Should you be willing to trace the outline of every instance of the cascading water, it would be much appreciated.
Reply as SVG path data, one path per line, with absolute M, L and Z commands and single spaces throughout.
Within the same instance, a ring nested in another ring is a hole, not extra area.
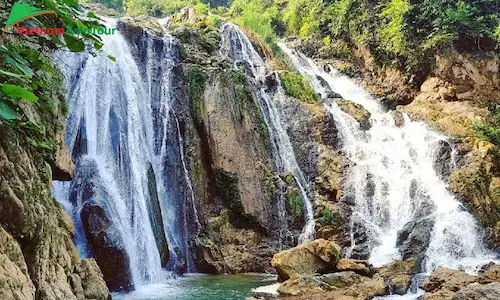
M 179 51 L 175 40 L 170 37 L 159 38 L 145 31 L 139 40 L 141 44 L 135 57 L 129 44 L 122 34 L 103 36 L 105 53 L 109 53 L 116 58 L 116 63 L 101 55 L 58 53 L 54 59 L 65 75 L 70 111 L 67 127 L 66 138 L 76 166 L 74 179 L 70 183 L 54 182 L 54 195 L 72 217 L 77 227 L 75 241 L 83 256 L 91 255 L 95 256 L 105 276 L 108 267 L 116 273 L 128 273 L 120 268 L 129 269 L 131 286 L 163 282 L 169 275 L 167 269 L 179 272 L 195 271 L 190 246 L 191 235 L 199 232 L 199 222 L 187 222 L 197 218 L 193 192 L 185 163 L 182 135 L 180 131 L 179 121 L 174 111 L 178 81 L 173 69 L 179 62 Z M 121 256 L 123 265 L 106 266 L 106 258 L 114 259 Z M 120 282 L 112 284 L 107 280 L 111 290 L 125 289 Z M 115 20 L 105 19 L 112 28 L 117 25 Z M 122 281 L 128 278 L 117 278 Z
M 234 24 L 227 23 L 222 26 L 222 49 L 223 53 L 229 60 L 234 62 L 235 66 L 243 65 L 253 89 L 253 93 L 259 102 L 260 108 L 269 132 L 273 155 L 278 171 L 283 172 L 287 171 L 292 173 L 299 187 L 303 201 L 305 210 L 306 224 L 299 238 L 299 242 L 313 239 L 315 235 L 313 209 L 307 190 L 307 183 L 297 162 L 289 137 L 286 132 L 285 125 L 281 119 L 275 103 L 279 101 L 284 101 L 284 95 L 283 90 L 279 84 L 276 92 L 268 91 L 265 88 L 266 75 L 272 73 L 265 62 L 257 52 L 246 35 L 239 30 Z M 280 202 L 278 206 L 279 212 L 278 212 L 281 223 L 280 237 L 283 238 L 284 232 L 287 231 L 285 213 L 284 197 L 280 197 Z
M 397 127 L 393 111 L 385 112 L 378 102 L 349 78 L 340 74 L 329 65 L 327 71 L 319 67 L 310 59 L 280 43 L 281 49 L 287 54 L 298 71 L 308 78 L 313 88 L 325 98 L 331 90 L 345 98 L 361 105 L 371 113 L 371 128 L 364 132 L 355 119 L 341 110 L 335 102 L 325 99 L 325 106 L 332 114 L 340 132 L 342 143 L 342 150 L 354 164 L 348 172 L 344 192 L 354 200 L 354 210 L 351 217 L 352 227 L 360 226 L 367 233 L 370 262 L 376 266 L 383 265 L 401 257 L 396 245 L 399 231 L 412 221 L 418 224 L 426 224 L 423 229 L 428 230 L 428 245 L 423 262 L 423 272 L 431 272 L 437 265 L 474 272 L 478 266 L 495 259 L 495 254 L 490 252 L 482 245 L 480 231 L 476 222 L 457 200 L 436 171 L 435 164 L 438 146 L 448 142 L 446 137 L 439 135 L 420 122 L 412 121 L 404 114 L 404 126 Z

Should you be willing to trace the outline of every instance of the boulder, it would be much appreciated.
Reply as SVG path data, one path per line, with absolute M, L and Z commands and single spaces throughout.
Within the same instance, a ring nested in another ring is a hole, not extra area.
M 417 268 L 416 259 L 410 259 L 403 261 L 396 261 L 388 265 L 386 265 L 378 269 L 378 271 L 375 276 L 375 278 L 382 278 L 385 283 L 387 288 L 394 294 L 405 295 L 410 286 L 413 274 L 416 272 Z
M 307 242 L 293 248 L 275 254 L 272 260 L 272 266 L 275 267 L 281 282 L 289 279 L 294 276 L 303 275 L 310 275 L 318 273 L 323 274 L 334 270 L 338 262 L 342 255 L 342 250 L 336 243 L 322 239 L 319 239 Z
M 133 289 L 133 284 L 129 258 L 124 248 L 124 245 L 120 234 L 116 227 L 112 223 L 106 214 L 103 208 L 92 202 L 87 202 L 82 209 L 81 214 L 81 218 L 88 244 L 92 251 L 96 260 L 104 275 L 104 278 L 108 286 L 111 291 L 129 291 Z
M 203 235 L 195 239 L 195 248 L 196 246 L 195 256 L 196 260 L 195 261 L 198 271 L 202 273 L 215 274 L 225 274 L 227 267 L 222 254 L 220 250 L 217 246 L 211 239 Z
M 477 282 L 483 284 L 485 284 L 495 282 L 500 282 L 500 264 L 493 264 L 488 266 L 485 270 L 478 275 Z
M 500 299 L 500 282 L 494 282 L 496 283 L 491 283 L 483 285 L 476 283 L 470 284 L 466 287 L 462 289 L 453 296 L 452 300 L 496 300 Z
M 352 271 L 363 276 L 369 276 L 373 275 L 373 270 L 371 265 L 367 260 L 345 259 L 340 259 L 337 263 L 337 267 L 336 265 L 337 270 L 342 271 Z
M 369 279 L 361 282 L 361 283 L 351 286 L 345 293 L 345 295 L 357 297 L 363 299 L 371 299 L 377 296 L 383 296 L 389 294 L 389 289 L 385 283 L 383 278 L 377 277 L 378 278 Z
M 77 284 L 81 284 L 81 285 L 85 299 L 106 300 L 110 300 L 111 296 L 104 280 L 103 275 L 100 270 L 99 267 L 94 259 L 84 259 L 79 262 L 75 267 L 74 272 L 76 276 L 71 277 L 70 280 L 73 290 L 79 291 L 76 295 L 81 291 Z
M 431 274 L 424 282 L 422 288 L 427 292 L 435 292 L 439 290 L 448 290 L 454 292 L 458 291 L 465 286 L 477 280 L 476 276 L 470 275 L 462 271 L 455 270 L 441 267 L 437 267 Z
M 432 293 L 427 293 L 422 296 L 419 297 L 418 300 L 451 300 L 455 294 L 456 293 L 446 290 L 439 290 L 439 291 Z
M 278 289 L 279 294 L 284 295 L 296 296 L 298 295 L 314 293 L 326 291 L 332 289 L 332 287 L 315 277 L 311 276 L 298 276 L 289 279 L 281 284 Z
M 352 271 L 344 271 L 340 272 L 325 274 L 318 277 L 319 280 L 331 286 L 338 288 L 346 288 L 359 283 L 364 280 L 368 279 L 368 278 L 360 275 Z
M 360 126 L 365 130 L 370 128 L 370 124 L 369 120 L 372 114 L 366 110 L 363 106 L 348 100 L 341 98 L 335 98 L 334 101 L 344 112 L 350 115 L 359 122 Z
M 398 231 L 398 234 L 396 246 L 398 246 L 403 259 L 406 260 L 412 258 L 416 258 L 417 268 L 419 268 L 425 256 L 425 253 L 429 245 L 433 226 L 434 226 L 434 220 L 427 218 L 416 221 L 411 221 L 406 224 L 405 225 L 402 230 Z

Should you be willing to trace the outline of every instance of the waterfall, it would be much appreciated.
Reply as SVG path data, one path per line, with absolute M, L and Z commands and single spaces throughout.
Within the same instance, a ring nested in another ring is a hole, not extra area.
M 404 115 L 404 125 L 400 127 L 396 126 L 394 112 L 384 110 L 378 102 L 352 80 L 330 67 L 320 68 L 310 59 L 280 43 L 281 49 L 286 53 L 298 71 L 307 77 L 315 91 L 323 96 L 325 106 L 333 116 L 339 130 L 343 151 L 353 165 L 348 172 L 345 184 L 345 194 L 353 199 L 354 207 L 351 217 L 351 228 L 362 228 L 368 237 L 369 261 L 377 267 L 402 257 L 396 245 L 399 231 L 409 224 L 428 224 L 429 239 L 422 267 L 424 272 L 429 272 L 438 266 L 442 266 L 474 272 L 479 265 L 495 260 L 495 255 L 486 249 L 481 242 L 482 238 L 478 224 L 449 190 L 447 185 L 436 171 L 435 164 L 438 146 L 448 142 L 446 137 L 433 131 L 423 123 L 410 120 L 408 116 Z M 371 129 L 364 131 L 354 118 L 342 111 L 333 100 L 326 99 L 329 91 L 337 92 L 344 98 L 361 105 L 371 113 Z M 354 243 L 354 232 L 350 232 Z
M 53 59 L 64 73 L 70 112 L 66 132 L 66 140 L 76 166 L 74 178 L 70 183 L 54 182 L 54 195 L 72 217 L 76 226 L 75 241 L 83 256 L 95 256 L 106 277 L 106 258 L 123 252 L 124 266 L 109 266 L 119 273 L 121 267 L 130 268 L 131 286 L 163 282 L 169 275 L 171 270 L 182 273 L 195 271 L 190 245 L 192 235 L 198 233 L 200 228 L 194 200 L 194 195 L 186 166 L 181 128 L 175 112 L 179 79 L 173 69 L 180 61 L 179 47 L 176 40 L 168 36 L 161 38 L 143 31 L 137 52 L 119 31 L 116 35 L 103 36 L 104 47 L 102 52 L 112 54 L 116 59 L 116 63 L 103 55 L 93 56 L 87 53 L 74 53 L 58 52 Z M 101 234 L 106 234 L 104 249 L 99 249 L 88 240 L 98 240 Z M 84 223 L 101 226 L 101 232 L 95 234 Z M 108 26 L 116 27 L 116 20 L 106 19 Z M 105 253 L 111 248 L 115 253 Z
M 290 139 L 286 131 L 286 127 L 278 111 L 276 104 L 284 101 L 284 91 L 279 83 L 276 92 L 266 90 L 266 76 L 273 72 L 268 68 L 266 63 L 254 48 L 249 38 L 234 25 L 226 22 L 221 29 L 222 35 L 222 54 L 235 64 L 236 69 L 240 65 L 244 66 L 247 73 L 247 77 L 251 84 L 254 96 L 258 99 L 260 108 L 269 132 L 273 156 L 277 169 L 280 173 L 286 171 L 290 172 L 294 176 L 302 196 L 303 202 L 303 206 L 305 210 L 306 224 L 299 238 L 299 242 L 301 242 L 313 239 L 315 234 L 313 208 L 307 191 L 308 187 L 307 183 L 301 170 L 297 163 Z M 278 213 L 281 224 L 280 236 L 283 236 L 283 232 L 287 230 L 285 211 L 284 198 L 281 194 L 278 205 Z

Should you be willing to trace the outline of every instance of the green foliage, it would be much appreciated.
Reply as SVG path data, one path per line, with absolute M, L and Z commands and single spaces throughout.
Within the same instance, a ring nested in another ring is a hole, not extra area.
M 409 0 L 390 0 L 384 7 L 379 15 L 380 18 L 384 21 L 384 25 L 378 31 L 378 35 L 381 41 L 382 48 L 389 52 L 396 54 L 404 54 L 408 49 L 406 42 L 405 29 L 405 16 L 410 9 L 410 5 Z
M 487 122 L 478 124 L 474 124 L 473 127 L 481 138 L 488 140 L 494 144 L 500 147 L 500 104 L 496 104 L 491 110 L 491 118 Z
M 156 17 L 162 17 L 171 15 L 181 10 L 186 7 L 193 7 L 198 14 L 208 14 L 211 7 L 214 8 L 227 5 L 228 0 L 125 0 L 126 13 L 131 16 L 142 16 L 146 15 Z M 92 0 L 95 1 L 123 1 L 121 0 Z
M 292 213 L 296 216 L 300 216 L 302 213 L 303 202 L 301 193 L 300 192 L 297 188 L 288 187 L 286 195 L 286 198 L 288 202 L 288 205 Z
M 114 9 L 121 12 L 122 11 L 124 10 L 124 5 L 123 0 L 85 0 L 81 2 L 96 3 L 101 4 L 108 8 Z
M 40 102 L 40 107 L 53 112 L 58 108 L 53 96 L 53 92 L 48 88 L 55 83 L 48 82 L 57 72 L 50 61 L 40 53 L 56 47 L 65 48 L 73 52 L 85 51 L 85 44 L 92 44 L 95 49 L 99 49 L 103 46 L 100 37 L 92 33 L 77 35 L 67 32 L 61 37 L 57 35 L 32 37 L 16 36 L 10 39 L 2 40 L 0 47 L 0 95 L 0 121 L 7 122 L 15 120 L 23 124 L 34 121 L 29 118 L 19 106 L 23 100 L 33 104 Z M 31 1 L 30 4 L 43 9 L 56 12 L 59 17 L 47 16 L 42 16 L 38 18 L 33 18 L 27 21 L 41 27 L 60 27 L 83 28 L 95 26 L 101 26 L 97 17 L 92 13 L 83 14 L 78 8 L 78 2 L 73 0 L 46 0 L 42 1 Z M 29 43 L 25 43 L 25 39 L 29 39 Z
M 335 226 L 339 226 L 343 223 L 342 222 L 340 215 L 336 212 L 332 212 L 332 211 L 328 209 L 324 209 L 321 211 L 321 215 L 320 220 L 322 224 L 327 225 Z
M 323 41 L 325 51 L 321 53 L 350 60 L 353 56 L 353 50 L 360 46 L 365 46 L 370 50 L 377 62 L 399 68 L 408 74 L 415 74 L 421 64 L 428 64 L 434 53 L 448 47 L 453 46 L 462 51 L 492 51 L 500 47 L 500 7 L 497 0 L 411 0 L 385 0 L 379 1 L 357 0 L 234 0 L 231 5 L 231 16 L 241 25 L 248 28 L 262 36 L 269 43 L 273 36 L 293 35 L 303 38 L 306 42 L 310 40 Z
M 270 2 L 259 0 L 254 1 L 240 0 L 232 1 L 230 13 L 235 17 L 234 21 L 241 26 L 248 28 L 262 37 L 267 43 L 272 44 L 276 39 L 276 35 L 271 24 L 273 20 L 277 18 L 278 12 L 277 8 L 274 6 L 266 6 L 265 2 Z
M 287 94 L 295 98 L 307 103 L 316 103 L 319 101 L 318 96 L 304 76 L 300 74 L 287 72 L 280 73 L 281 82 Z
M 190 68 L 186 70 L 186 75 L 188 83 L 188 94 L 191 105 L 191 113 L 193 118 L 196 125 L 202 125 L 203 121 L 202 116 L 202 109 L 204 96 L 206 77 L 205 73 L 201 69 L 197 68 Z

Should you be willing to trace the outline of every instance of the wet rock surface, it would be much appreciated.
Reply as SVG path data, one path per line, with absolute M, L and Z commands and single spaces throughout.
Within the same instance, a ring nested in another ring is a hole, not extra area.
M 276 270 L 280 281 L 285 281 L 297 275 L 311 275 L 317 273 L 327 273 L 335 268 L 336 265 L 342 254 L 341 248 L 335 243 L 321 239 L 316 240 L 304 243 L 294 248 L 275 254 L 271 263 Z

